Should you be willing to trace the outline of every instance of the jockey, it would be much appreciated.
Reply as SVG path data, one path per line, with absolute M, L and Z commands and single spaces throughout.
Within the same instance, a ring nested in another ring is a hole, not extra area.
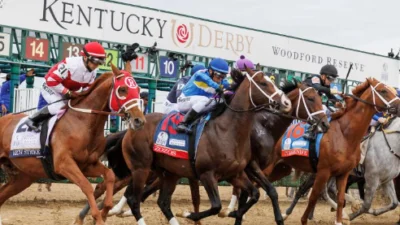
M 240 59 L 237 60 L 235 66 L 236 64 L 236 68 L 242 72 L 246 72 L 246 68 L 249 68 L 251 70 L 255 70 L 255 66 L 254 66 L 253 62 L 248 59 L 244 58 L 246 57 L 242 55 L 241 54 Z
M 320 95 L 323 93 L 330 99 L 336 101 L 337 101 L 337 98 L 333 95 L 342 93 L 339 90 L 330 88 L 330 84 L 338 77 L 338 72 L 335 66 L 327 64 L 327 65 L 323 66 L 320 71 L 320 75 L 314 75 L 306 79 L 305 82 L 316 89 Z M 305 139 L 314 140 L 316 136 L 316 126 L 311 126 L 303 136 Z M 323 105 L 324 109 L 328 115 L 330 113 L 325 105 Z
M 77 97 L 76 91 L 83 89 L 87 89 L 95 79 L 98 66 L 104 64 L 106 53 L 102 45 L 97 42 L 88 42 L 83 48 L 80 54 L 82 56 L 74 57 L 69 57 L 55 65 L 49 70 L 45 77 L 45 82 L 42 87 L 39 99 L 39 106 L 40 110 L 28 118 L 25 123 L 35 131 L 38 132 L 39 130 L 37 127 L 40 122 L 54 115 L 62 108 L 66 105 L 66 100 Z
M 192 131 L 187 127 L 197 119 L 200 114 L 212 108 L 216 103 L 216 101 L 213 101 L 213 97 L 216 92 L 220 94 L 223 92 L 223 88 L 228 88 L 229 86 L 228 82 L 224 79 L 229 72 L 229 68 L 228 63 L 224 60 L 220 58 L 214 58 L 210 63 L 207 70 L 201 70 L 196 72 L 182 90 L 182 92 L 178 99 L 178 110 L 181 112 L 187 113 L 185 116 L 183 121 L 178 125 L 176 130 L 179 132 L 185 132 L 189 133 Z
M 164 114 L 168 114 L 172 111 L 178 111 L 177 106 L 177 99 L 180 95 L 184 86 L 187 84 L 193 74 L 200 70 L 206 70 L 205 66 L 204 66 L 200 64 L 196 64 L 192 69 L 190 73 L 190 76 L 186 76 L 179 79 L 175 84 L 169 93 L 167 97 L 167 99 L 165 103 L 165 109 Z

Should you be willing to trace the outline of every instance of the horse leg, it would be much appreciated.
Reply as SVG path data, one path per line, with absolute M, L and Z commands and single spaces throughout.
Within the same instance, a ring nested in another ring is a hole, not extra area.
M 354 220 L 357 217 L 364 213 L 368 212 L 372 204 L 373 198 L 377 189 L 378 188 L 380 183 L 378 179 L 378 176 L 370 176 L 371 178 L 366 182 L 366 186 L 365 191 L 364 201 L 360 209 L 353 213 L 349 215 L 350 219 L 350 221 Z
M 200 211 L 200 199 L 199 184 L 197 180 L 189 179 L 189 183 L 191 191 L 192 203 L 194 208 L 194 212 L 197 213 Z M 194 225 L 201 225 L 201 222 L 199 221 L 195 221 Z
M 103 225 L 104 223 L 101 215 L 96 203 L 94 196 L 94 189 L 89 181 L 81 171 L 77 164 L 71 157 L 65 157 L 61 159 L 54 158 L 55 166 L 54 164 L 54 169 L 56 173 L 61 175 L 65 177 L 69 180 L 74 183 L 81 188 L 82 192 L 86 195 L 91 209 L 92 216 L 96 222 L 96 225 Z M 96 169 L 100 169 L 104 171 L 92 170 L 94 169 L 88 170 L 89 168 L 93 168 L 93 166 L 87 168 L 88 176 L 97 177 L 103 174 L 108 180 L 109 183 L 111 178 L 111 186 L 114 182 L 114 175 L 112 171 L 103 166 L 104 168 L 99 167 L 95 167 Z M 104 169 L 110 170 L 105 174 Z M 99 164 L 103 165 L 100 162 L 96 164 Z M 112 192 L 112 185 L 111 190 Z M 112 207 L 112 200 L 111 205 Z
M 128 204 L 134 216 L 138 223 L 138 225 L 146 225 L 144 219 L 141 214 L 140 209 L 140 203 L 142 192 L 148 176 L 150 172 L 150 170 L 145 168 L 136 168 L 132 173 L 131 189 L 132 193 L 129 197 L 127 197 Z
M 337 199 L 337 205 L 338 205 L 336 213 L 336 223 L 341 225 L 342 224 L 342 220 L 344 219 L 348 220 L 349 219 L 348 215 L 344 212 L 345 194 L 346 184 L 348 179 L 349 173 L 347 173 L 336 178 L 336 183 L 338 192 Z M 345 215 L 345 217 L 342 216 Z
M 320 194 L 328 180 L 330 176 L 330 172 L 328 171 L 323 170 L 319 170 L 316 175 L 316 176 L 310 198 L 309 197 L 309 202 L 305 211 L 301 219 L 301 221 L 302 225 L 306 225 L 308 217 L 311 211 L 315 206 L 320 195 Z
M 194 221 L 198 221 L 206 217 L 207 217 L 218 214 L 221 210 L 221 201 L 219 195 L 218 188 L 218 184 L 213 171 L 209 171 L 200 175 L 200 180 L 204 187 L 207 193 L 211 203 L 211 208 L 202 212 L 195 213 L 193 212 L 187 212 L 187 211 L 180 213 L 177 214 L 178 217 L 184 217 L 190 219 Z
M 143 202 L 151 195 L 160 189 L 160 184 L 161 186 L 160 179 L 155 179 L 151 184 L 147 185 L 144 187 L 141 201 Z
M 235 225 L 239 225 L 242 224 L 243 216 L 258 200 L 259 198 L 259 192 L 258 190 L 248 178 L 246 173 L 243 170 L 239 176 L 234 178 L 230 180 L 230 182 L 233 186 L 238 187 L 242 190 L 240 197 L 239 206 L 238 210 L 232 212 L 227 216 L 231 217 L 236 218 Z M 243 193 L 247 191 L 247 194 Z M 249 194 L 250 198 L 248 199 Z M 282 221 L 283 223 L 283 218 Z
M 284 219 L 283 219 L 279 205 L 278 198 L 278 194 L 275 188 L 272 184 L 266 177 L 263 173 L 259 166 L 255 161 L 251 161 L 249 165 L 250 166 L 245 169 L 246 172 L 252 176 L 257 183 L 259 185 L 266 191 L 271 200 L 273 207 L 275 220 L 277 224 L 283 224 Z
M 235 208 L 238 198 L 237 196 L 240 196 L 240 192 L 241 192 L 240 188 L 234 187 L 232 189 L 232 196 L 229 204 L 227 208 L 222 209 L 218 216 L 221 217 L 227 217 L 229 214 L 230 213 L 235 210 Z
M 30 186 L 36 179 L 31 177 L 26 174 L 19 171 L 18 174 L 9 177 L 9 181 L 0 187 L 0 209 L 6 200 L 7 200 L 13 196 L 18 194 Z M 1 219 L 1 215 L 0 218 L 0 225 L 2 224 Z
M 378 216 L 384 213 L 394 209 L 397 207 L 398 203 L 397 197 L 394 188 L 394 184 L 392 180 L 381 185 L 386 194 L 390 199 L 390 204 L 385 207 L 377 209 L 370 209 L 368 213 L 374 215 L 374 216 Z
M 128 185 L 131 180 L 131 177 L 129 176 L 119 180 L 117 180 L 114 185 L 113 193 L 114 195 Z M 126 196 L 123 196 L 117 205 L 116 205 L 109 211 L 107 216 L 119 215 L 122 211 L 123 206 L 125 205 L 127 201 L 125 197 Z
M 163 174 L 163 178 L 159 181 L 161 181 L 161 187 L 158 200 L 157 203 L 160 208 L 162 212 L 169 222 L 170 225 L 179 225 L 179 223 L 177 220 L 174 216 L 171 210 L 171 200 L 173 193 L 175 190 L 177 182 L 179 179 L 179 177 L 166 172 L 164 173 Z
M 288 209 L 287 209 L 285 214 L 282 214 L 283 219 L 286 220 L 291 213 L 301 197 L 313 186 L 315 179 L 315 174 L 312 174 L 312 175 L 308 177 L 306 181 L 301 184 L 297 192 L 296 193 L 294 198 L 291 204 Z

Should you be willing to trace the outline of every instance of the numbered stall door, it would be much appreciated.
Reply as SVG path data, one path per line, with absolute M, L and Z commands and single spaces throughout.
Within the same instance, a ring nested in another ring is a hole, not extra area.
M 0 33 L 0 56 L 10 57 L 11 45 L 10 38 L 10 34 L 4 33 Z
M 26 59 L 28 59 L 38 61 L 49 61 L 49 41 L 46 39 L 40 39 L 32 37 L 26 37 L 25 40 L 24 44 L 25 50 L 24 54 Z

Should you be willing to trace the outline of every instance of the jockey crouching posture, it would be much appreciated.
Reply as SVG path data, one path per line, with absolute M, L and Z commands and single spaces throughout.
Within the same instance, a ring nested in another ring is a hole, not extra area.
M 178 109 L 180 112 L 187 113 L 185 116 L 183 121 L 178 125 L 176 130 L 180 132 L 192 133 L 188 126 L 198 118 L 201 113 L 209 110 L 215 106 L 216 102 L 212 98 L 216 92 L 220 94 L 223 92 L 223 88 L 228 88 L 229 86 L 228 82 L 224 79 L 229 71 L 229 67 L 227 62 L 220 58 L 216 58 L 211 61 L 209 65 L 208 70 L 201 70 L 195 73 L 188 82 L 183 89 L 181 94 L 178 99 Z
M 320 75 L 314 75 L 306 79 L 305 81 L 308 85 L 313 87 L 317 90 L 320 95 L 324 94 L 330 99 L 335 101 L 339 100 L 333 95 L 337 94 L 341 94 L 341 92 L 336 89 L 331 89 L 330 86 L 331 83 L 334 82 L 338 75 L 337 69 L 332 65 L 327 65 L 323 66 L 320 71 Z M 311 140 L 315 140 L 317 131 L 317 126 L 311 126 L 304 135 L 303 138 Z M 328 115 L 329 115 L 329 111 L 325 105 L 323 105 L 324 108 L 327 114 Z
M 178 111 L 177 102 L 178 97 L 180 96 L 184 87 L 195 73 L 200 70 L 206 70 L 205 66 L 201 65 L 202 64 L 198 64 L 193 67 L 191 71 L 190 76 L 185 76 L 179 79 L 175 84 L 169 93 L 165 102 L 165 109 L 164 114 L 168 114 L 172 111 Z
M 85 90 L 93 83 L 96 77 L 97 67 L 103 64 L 106 56 L 106 53 L 102 45 L 96 42 L 90 42 L 84 46 L 81 52 L 81 56 L 75 57 L 69 57 L 60 62 L 52 67 L 46 75 L 45 78 L 45 82 L 42 87 L 39 99 L 39 106 L 40 110 L 28 118 L 25 123 L 36 132 L 40 131 L 37 126 L 41 122 L 55 114 L 66 105 L 66 100 L 77 96 L 76 90 L 77 91 L 81 89 Z

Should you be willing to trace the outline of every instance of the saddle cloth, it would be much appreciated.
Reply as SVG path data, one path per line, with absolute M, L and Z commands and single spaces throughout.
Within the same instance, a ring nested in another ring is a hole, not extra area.
M 200 118 L 191 125 L 191 127 L 193 134 L 189 135 L 185 133 L 178 133 L 176 130 L 177 125 L 184 119 L 184 114 L 177 112 L 172 112 L 166 115 L 165 115 L 158 125 L 154 137 L 154 142 L 153 151 L 159 153 L 167 155 L 172 157 L 189 160 L 189 151 L 193 151 L 193 161 L 196 157 L 198 143 L 201 137 L 201 135 L 206 124 L 209 120 L 211 116 L 211 113 L 207 113 Z M 194 140 L 189 140 L 194 137 Z
M 13 132 L 11 143 L 10 152 L 9 158 L 33 157 L 43 157 L 43 153 L 40 140 L 41 132 L 37 132 L 37 133 L 32 130 L 26 125 L 24 123 L 28 117 L 23 117 L 19 122 Z M 48 145 L 50 135 L 53 128 L 57 120 L 57 115 L 54 115 L 49 121 L 48 125 L 48 129 L 46 141 L 46 145 Z
M 282 139 L 281 148 L 282 149 L 281 154 L 282 157 L 299 156 L 310 157 L 310 147 L 312 147 L 309 140 L 303 138 L 304 133 L 309 129 L 310 125 L 304 122 L 300 121 L 296 121 L 289 126 Z M 319 157 L 320 143 L 324 133 L 318 133 L 317 137 L 315 141 L 315 151 L 317 159 Z

